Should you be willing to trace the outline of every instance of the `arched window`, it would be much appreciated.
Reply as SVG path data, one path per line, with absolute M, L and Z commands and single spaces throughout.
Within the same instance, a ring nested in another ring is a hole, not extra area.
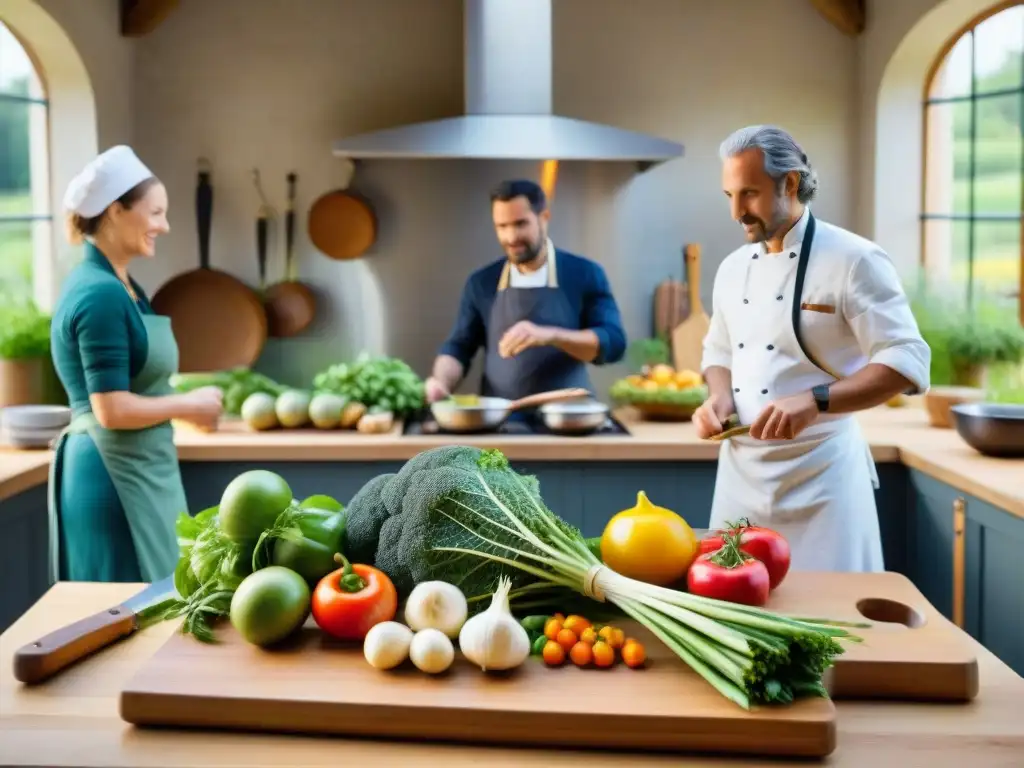
M 33 299 L 35 266 L 52 258 L 52 220 L 49 175 L 49 114 L 45 91 L 37 69 L 27 52 L 7 26 L 0 22 L 0 301 L 5 303 Z
M 1024 234 L 1021 227 L 1024 191 L 1024 2 L 1002 3 L 954 37 L 932 68 L 926 87 L 925 120 L 924 195 L 922 221 L 923 258 L 929 274 L 963 287 L 968 305 L 975 305 L 980 296 L 1000 296 L 1020 303 L 1024 278 Z

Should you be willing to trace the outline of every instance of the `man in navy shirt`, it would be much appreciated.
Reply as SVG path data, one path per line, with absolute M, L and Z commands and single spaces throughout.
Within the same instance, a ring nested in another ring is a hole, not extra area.
M 492 214 L 498 240 L 507 255 L 471 273 L 465 285 L 454 329 L 441 348 L 425 387 L 429 403 L 447 397 L 464 377 L 478 349 L 484 348 L 485 358 L 480 395 L 515 399 L 547 390 L 581 386 L 592 391 L 586 364 L 602 365 L 619 361 L 625 353 L 626 339 L 621 317 L 604 270 L 596 262 L 554 247 L 548 236 L 550 213 L 543 189 L 532 181 L 504 181 L 491 195 Z

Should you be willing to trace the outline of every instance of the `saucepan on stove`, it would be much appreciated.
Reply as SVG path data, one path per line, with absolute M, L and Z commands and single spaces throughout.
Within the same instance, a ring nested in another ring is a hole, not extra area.
M 605 425 L 609 418 L 609 407 L 604 403 L 590 399 L 585 400 L 547 403 L 539 409 L 542 421 L 551 432 L 568 435 L 584 435 L 593 433 Z
M 479 432 L 495 430 L 503 424 L 512 413 L 521 409 L 538 406 L 558 401 L 574 400 L 589 397 L 590 393 L 584 388 L 569 388 L 540 393 L 515 400 L 502 398 L 471 395 L 454 395 L 447 399 L 436 402 L 431 405 L 431 413 L 441 429 L 451 432 Z

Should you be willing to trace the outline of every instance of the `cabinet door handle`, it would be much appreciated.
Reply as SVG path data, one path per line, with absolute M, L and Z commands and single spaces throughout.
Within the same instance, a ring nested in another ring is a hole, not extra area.
M 964 624 L 965 580 L 965 540 L 966 518 L 966 504 L 963 497 L 957 497 L 953 503 L 953 565 L 952 620 L 958 627 L 963 628 Z

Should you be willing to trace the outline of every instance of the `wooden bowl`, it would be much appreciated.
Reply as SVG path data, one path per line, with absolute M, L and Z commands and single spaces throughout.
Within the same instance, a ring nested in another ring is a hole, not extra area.
M 930 426 L 938 428 L 953 428 L 953 419 L 950 408 L 957 404 L 979 402 L 984 398 L 984 390 L 976 387 L 948 386 L 931 387 L 922 397 Z
M 630 406 L 636 410 L 644 420 L 653 421 L 668 421 L 681 422 L 690 420 L 699 405 L 680 405 L 657 403 L 631 403 Z

